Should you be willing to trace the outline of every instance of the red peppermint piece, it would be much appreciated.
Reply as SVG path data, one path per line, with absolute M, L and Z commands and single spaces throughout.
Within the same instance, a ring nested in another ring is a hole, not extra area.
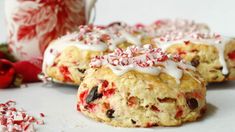
M 103 93 L 103 96 L 109 97 L 115 93 L 115 89 L 107 89 L 109 90 L 105 90 Z
M 81 104 L 84 104 L 82 105 L 86 104 L 86 98 L 88 94 L 88 90 L 86 90 L 82 92 L 79 96 L 79 97 Z
M 102 88 L 104 88 L 108 87 L 109 83 L 107 80 L 104 80 L 102 84 Z
M 87 108 L 89 111 L 94 112 L 94 110 L 97 105 L 93 103 L 90 103 L 86 105 L 85 108 Z
M 21 61 L 14 63 L 14 67 L 16 71 L 16 73 L 22 75 L 23 79 L 23 82 L 36 82 L 41 81 L 38 78 L 38 74 L 41 73 L 41 69 L 36 66 L 28 61 Z
M 70 78 L 70 74 L 69 70 L 67 66 L 61 66 L 60 69 L 60 71 L 64 77 L 64 81 L 67 82 L 72 82 L 72 79 Z
M 9 61 L 4 59 L 0 59 L 0 88 L 6 88 L 10 86 L 13 80 L 15 74 L 15 70 L 12 63 Z

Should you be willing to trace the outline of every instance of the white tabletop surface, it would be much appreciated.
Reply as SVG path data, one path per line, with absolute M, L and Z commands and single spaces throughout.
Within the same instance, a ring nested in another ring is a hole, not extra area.
M 51 85 L 46 85 L 42 83 L 29 84 L 27 87 L 20 88 L 6 89 L 0 89 L 0 102 L 4 102 L 10 100 L 15 100 L 17 103 L 17 107 L 22 107 L 27 111 L 36 115 L 42 112 L 46 115 L 45 120 L 46 124 L 38 128 L 39 131 L 52 132 L 79 132 L 83 131 L 94 132 L 95 129 L 98 132 L 110 131 L 141 132 L 145 131 L 148 132 L 158 131 L 161 132 L 200 132 L 204 131 L 211 132 L 235 132 L 234 122 L 235 118 L 235 113 L 234 115 L 235 107 L 235 82 L 227 82 L 225 83 L 221 83 L 209 85 L 208 88 L 207 94 L 208 110 L 203 119 L 196 122 L 186 124 L 179 127 L 166 127 L 144 128 L 118 128 L 106 125 L 92 120 L 87 118 L 80 113 L 76 111 L 76 96 L 77 88 L 69 86 L 55 84 Z

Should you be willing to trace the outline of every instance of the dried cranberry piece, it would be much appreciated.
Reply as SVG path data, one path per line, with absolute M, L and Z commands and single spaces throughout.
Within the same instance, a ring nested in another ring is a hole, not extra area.
M 107 110 L 106 115 L 108 118 L 114 118 L 113 113 L 116 112 L 112 109 L 108 109 L 110 110 Z
M 189 108 L 192 110 L 196 109 L 198 106 L 198 101 L 194 98 L 190 98 L 186 100 Z
M 102 97 L 103 95 L 98 93 L 98 86 L 94 86 L 91 90 L 87 97 L 86 98 L 86 103 L 89 103 L 97 99 Z

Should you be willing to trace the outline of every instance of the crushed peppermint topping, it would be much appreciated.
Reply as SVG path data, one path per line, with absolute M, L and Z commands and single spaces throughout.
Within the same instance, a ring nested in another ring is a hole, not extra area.
M 154 48 L 150 45 L 145 45 L 142 47 L 132 46 L 127 48 L 126 50 L 123 50 L 119 48 L 116 48 L 113 53 L 110 53 L 106 55 L 102 56 L 97 56 L 91 59 L 90 66 L 90 67 L 95 68 L 99 68 L 103 66 L 107 66 L 117 75 L 121 75 L 131 70 L 135 70 L 141 72 L 150 74 L 154 75 L 158 75 L 160 72 L 164 72 L 175 78 L 176 82 L 180 84 L 180 78 L 182 77 L 184 69 L 185 70 L 195 70 L 195 68 L 190 65 L 186 64 L 186 62 L 178 55 L 168 55 L 163 52 L 160 48 Z
M 106 27 L 91 25 L 83 25 L 79 26 L 79 31 L 76 36 L 76 37 L 71 40 L 72 41 L 79 41 L 84 43 L 82 44 L 88 45 L 99 44 L 104 41 L 103 36 L 106 36 L 106 38 L 110 38 L 110 36 L 106 33 L 105 28 Z
M 45 120 L 41 119 L 36 119 L 35 117 L 31 116 L 28 114 L 22 109 L 18 109 L 15 107 L 16 103 L 16 102 L 11 100 L 5 103 L 0 103 L 0 131 L 3 132 L 12 132 L 25 131 L 32 132 L 36 131 L 34 127 L 35 124 L 39 125 L 43 125 Z M 42 112 L 41 115 L 40 113 L 41 117 L 42 118 L 45 116 Z
M 152 48 L 151 45 L 147 45 L 143 48 L 142 48 L 135 46 L 128 47 L 126 50 L 123 50 L 119 48 L 116 48 L 112 53 L 102 56 L 97 56 L 92 59 L 90 65 L 92 67 L 101 67 L 103 63 L 107 63 L 113 66 L 120 66 L 137 65 L 141 67 L 150 67 L 159 62 L 163 62 L 169 59 L 167 55 L 166 54 L 162 52 L 160 48 Z

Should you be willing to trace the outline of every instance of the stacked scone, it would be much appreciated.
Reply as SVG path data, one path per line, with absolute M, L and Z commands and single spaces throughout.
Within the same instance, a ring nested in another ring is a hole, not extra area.
M 45 75 L 57 81 L 68 84 L 80 85 L 77 95 L 78 101 L 78 110 L 89 117 L 115 126 L 128 127 L 149 127 L 158 125 L 165 126 L 172 126 L 179 125 L 185 122 L 194 121 L 200 117 L 206 111 L 206 82 L 220 82 L 227 80 L 235 79 L 235 43 L 234 39 L 211 33 L 207 25 L 185 20 L 160 20 L 150 25 L 139 24 L 132 26 L 122 23 L 117 22 L 104 26 L 87 25 L 79 27 L 77 32 L 66 35 L 52 42 L 44 54 L 43 71 Z

